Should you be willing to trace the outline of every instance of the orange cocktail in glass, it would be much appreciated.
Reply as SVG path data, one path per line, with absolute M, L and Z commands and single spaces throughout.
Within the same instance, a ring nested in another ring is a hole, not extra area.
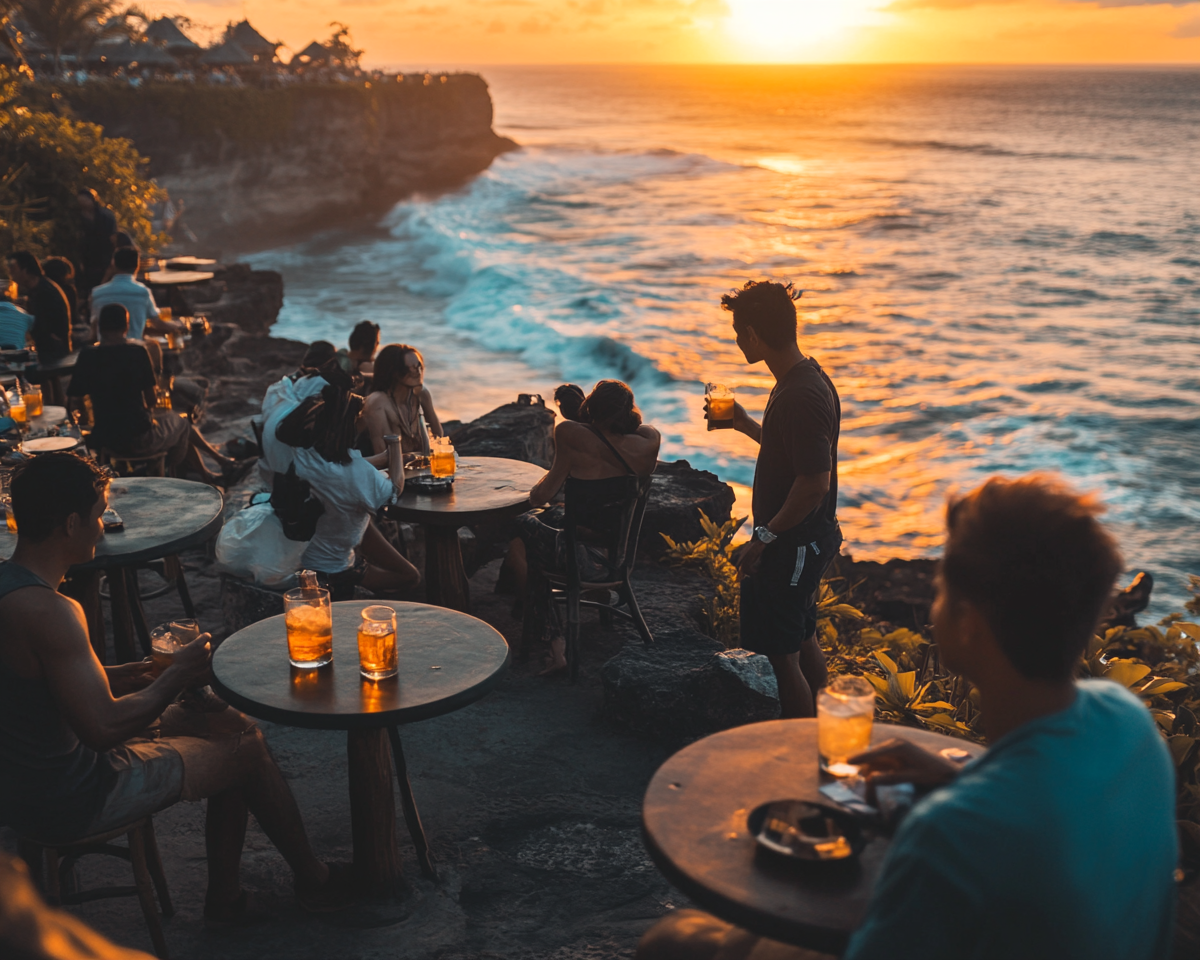
M 733 391 L 723 384 L 707 384 L 706 392 L 708 412 L 708 422 L 707 427 L 709 431 L 721 429 L 732 429 L 734 414 L 734 396 Z
M 285 621 L 290 663 L 297 668 L 310 669 L 324 666 L 332 662 L 332 621 L 329 590 L 318 587 L 302 587 L 285 592 Z
M 391 606 L 374 605 L 363 609 L 357 635 L 361 675 L 370 680 L 381 680 L 396 676 L 398 671 L 397 654 L 397 632 L 395 611 Z

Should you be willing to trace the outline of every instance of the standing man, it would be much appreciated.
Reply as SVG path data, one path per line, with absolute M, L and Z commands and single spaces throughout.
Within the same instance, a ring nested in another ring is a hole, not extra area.
M 10 253 L 7 259 L 9 275 L 26 295 L 26 309 L 34 318 L 30 331 L 40 363 L 60 359 L 71 353 L 71 325 L 69 304 L 61 288 L 44 276 L 43 267 L 32 253 L 23 250 Z
M 739 563 L 741 579 L 741 645 L 768 657 L 777 677 L 782 718 L 815 716 L 814 694 L 826 681 L 825 661 L 815 637 L 817 592 L 824 572 L 843 542 L 836 514 L 837 484 L 837 449 L 841 416 L 839 396 L 832 382 L 813 358 L 804 356 L 797 345 L 797 319 L 792 284 L 750 280 L 741 290 L 722 296 L 722 308 L 732 312 L 736 342 L 748 363 L 765 362 L 776 380 L 760 426 L 736 403 L 733 427 L 760 444 L 753 489 L 754 534 Z
M 173 328 L 182 329 L 182 325 L 173 321 L 169 324 L 160 319 L 160 313 L 149 288 L 135 279 L 140 265 L 140 256 L 136 248 L 129 246 L 117 248 L 112 257 L 113 279 L 94 288 L 91 292 L 91 322 L 95 324 L 103 308 L 110 304 L 119 304 L 125 308 L 129 317 L 128 338 L 134 340 L 143 340 L 147 330 L 164 333 Z

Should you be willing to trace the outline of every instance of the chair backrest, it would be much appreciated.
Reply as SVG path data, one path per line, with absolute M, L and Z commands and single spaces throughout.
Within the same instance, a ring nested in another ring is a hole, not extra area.
M 598 480 L 567 479 L 565 486 L 565 530 L 567 545 L 567 572 L 570 577 L 578 577 L 576 548 L 580 527 L 599 540 L 600 544 L 607 549 L 609 565 L 618 576 L 624 576 L 633 565 L 636 555 L 637 544 L 653 478 L 628 475 Z

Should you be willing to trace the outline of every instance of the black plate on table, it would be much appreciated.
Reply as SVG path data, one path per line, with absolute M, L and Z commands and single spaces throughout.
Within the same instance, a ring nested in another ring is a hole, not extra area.
M 860 854 L 866 843 L 860 824 L 852 816 L 831 806 L 800 800 L 780 800 L 761 805 L 751 812 L 748 818 L 748 827 L 760 847 L 784 859 L 807 862 L 835 862 L 847 860 Z
M 405 489 L 411 488 L 422 493 L 429 493 L 448 492 L 453 488 L 454 477 L 434 477 L 430 475 L 419 475 L 405 481 Z

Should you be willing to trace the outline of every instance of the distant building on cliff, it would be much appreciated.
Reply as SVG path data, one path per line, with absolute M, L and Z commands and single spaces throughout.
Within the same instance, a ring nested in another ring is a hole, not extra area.
M 273 63 L 281 43 L 269 41 L 250 24 L 247 19 L 235 24 L 230 24 L 225 31 L 224 46 L 233 43 L 250 55 L 253 63 L 263 66 Z

